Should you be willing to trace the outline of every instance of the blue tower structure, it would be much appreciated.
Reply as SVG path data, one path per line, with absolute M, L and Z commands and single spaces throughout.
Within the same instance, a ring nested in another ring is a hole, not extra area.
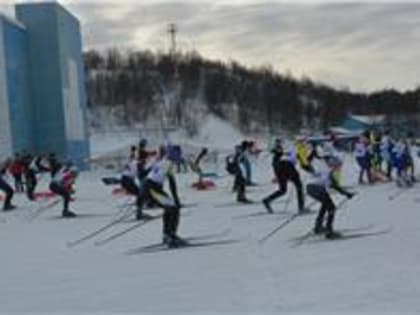
M 0 43 L 0 94 L 4 88 L 8 90 L 8 101 L 0 100 L 1 123 L 9 120 L 9 128 L 0 127 L 9 131 L 0 142 L 0 151 L 4 151 L 9 153 L 25 151 L 41 154 L 56 153 L 60 158 L 73 161 L 82 167 L 89 156 L 89 146 L 87 124 L 85 83 L 79 20 L 57 2 L 19 4 L 15 6 L 16 21 L 11 20 L 3 17 L 3 28 L 0 40 L 3 44 L 3 51 Z M 6 74 L 2 73 L 2 62 L 7 68 Z

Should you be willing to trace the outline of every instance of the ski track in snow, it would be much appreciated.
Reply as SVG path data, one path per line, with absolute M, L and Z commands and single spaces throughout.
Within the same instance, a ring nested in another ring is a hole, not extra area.
M 0 313 L 29 312 L 40 313 L 95 312 L 99 314 L 126 312 L 260 312 L 324 312 L 347 313 L 420 312 L 420 211 L 418 202 L 419 183 L 391 202 L 388 198 L 396 189 L 394 184 L 357 187 L 358 195 L 337 212 L 335 228 L 355 228 L 372 224 L 372 232 L 392 227 L 392 231 L 379 236 L 328 242 L 318 242 L 291 248 L 290 239 L 304 235 L 313 225 L 315 214 L 299 217 L 261 245 L 258 240 L 288 218 L 288 214 L 254 217 L 238 220 L 238 216 L 261 212 L 265 210 L 259 201 L 277 188 L 275 184 L 267 184 L 272 178 L 269 160 L 256 164 L 255 181 L 264 185 L 250 189 L 249 196 L 257 204 L 240 207 L 217 207 L 218 204 L 230 203 L 235 198 L 230 192 L 232 178 L 226 177 L 216 181 L 217 189 L 210 191 L 193 191 L 189 186 L 197 177 L 181 173 L 178 178 L 182 202 L 197 203 L 195 207 L 188 208 L 189 214 L 181 218 L 179 234 L 188 237 L 213 236 L 204 241 L 236 240 L 230 244 L 165 251 L 144 255 L 127 255 L 127 252 L 161 241 L 162 220 L 155 220 L 101 247 L 95 247 L 93 243 L 129 226 L 130 222 L 124 222 L 95 238 L 70 249 L 66 244 L 106 224 L 126 201 L 127 197 L 116 197 L 111 194 L 112 186 L 106 187 L 99 181 L 104 172 L 82 173 L 76 184 L 76 200 L 70 207 L 82 217 L 66 220 L 59 219 L 61 204 L 43 212 L 31 222 L 25 219 L 38 205 L 29 201 L 20 193 L 14 197 L 19 209 L 9 213 L 0 213 L 0 247 L 1 251 L 0 272 Z M 354 164 L 348 158 L 344 178 L 346 184 L 354 184 L 356 177 Z M 287 211 L 293 214 L 296 209 L 296 197 L 293 186 L 289 184 L 289 193 L 293 194 Z M 285 203 L 273 203 L 274 211 L 284 211 Z M 43 180 L 37 190 L 47 190 L 47 183 Z M 161 210 L 147 210 L 150 215 L 158 215 Z M 342 196 L 332 195 L 338 203 Z

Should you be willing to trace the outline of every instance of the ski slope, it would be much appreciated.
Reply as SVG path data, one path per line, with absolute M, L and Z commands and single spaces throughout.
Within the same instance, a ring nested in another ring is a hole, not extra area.
M 419 189 L 418 184 L 390 202 L 389 197 L 398 191 L 394 184 L 355 187 L 359 194 L 337 212 L 336 229 L 356 229 L 347 233 L 380 232 L 376 235 L 332 241 L 310 239 L 297 246 L 292 239 L 306 233 L 312 228 L 315 216 L 310 215 L 299 217 L 262 244 L 258 241 L 297 210 L 294 188 L 290 185 L 291 202 L 286 206 L 286 197 L 273 204 L 275 211 L 288 213 L 269 215 L 247 216 L 264 210 L 260 203 L 247 206 L 231 206 L 234 198 L 230 191 L 233 179 L 226 177 L 216 180 L 217 189 L 210 191 L 196 191 L 189 187 L 196 178 L 190 174 L 178 174 L 180 195 L 183 202 L 194 206 L 183 209 L 179 234 L 186 237 L 198 237 L 197 242 L 216 242 L 214 245 L 144 253 L 140 248 L 161 241 L 161 220 L 155 220 L 103 246 L 95 246 L 95 242 L 132 225 L 133 221 L 121 223 L 99 236 L 72 248 L 67 248 L 66 244 L 108 223 L 128 197 L 111 195 L 112 187 L 102 185 L 100 179 L 104 172 L 96 171 L 81 174 L 76 185 L 77 197 L 71 208 L 81 216 L 75 219 L 60 219 L 61 203 L 30 221 L 27 217 L 39 206 L 19 194 L 14 198 L 20 209 L 9 213 L 0 213 L 0 247 L 1 251 L 0 274 L 0 312 L 7 314 L 22 312 L 67 314 L 78 313 L 116 314 L 125 312 L 142 313 L 155 312 L 168 313 L 261 313 L 284 312 L 314 313 L 321 312 L 348 313 L 420 313 L 420 253 L 419 249 L 420 229 Z M 276 188 L 270 182 L 272 177 L 268 159 L 263 157 L 255 165 L 255 179 L 260 185 L 249 189 L 249 198 L 258 201 Z M 348 156 L 343 181 L 349 185 L 354 185 L 356 168 Z M 39 191 L 47 190 L 47 176 L 41 179 Z M 150 215 L 158 215 L 161 210 L 147 210 Z M 335 200 L 340 201 L 340 195 L 334 195 Z

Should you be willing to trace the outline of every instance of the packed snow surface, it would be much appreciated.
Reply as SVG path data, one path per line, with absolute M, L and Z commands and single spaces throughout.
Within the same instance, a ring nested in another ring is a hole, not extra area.
M 210 246 L 195 247 L 144 253 L 141 248 L 161 241 L 162 220 L 154 220 L 103 246 L 95 246 L 95 242 L 134 224 L 132 218 L 90 240 L 69 249 L 66 244 L 104 225 L 114 218 L 119 206 L 128 201 L 127 196 L 116 196 L 111 193 L 114 187 L 102 185 L 100 177 L 115 174 L 99 171 L 82 173 L 78 179 L 76 197 L 71 207 L 80 217 L 73 219 L 60 219 L 61 204 L 43 212 L 32 220 L 28 218 L 40 205 L 36 202 L 29 202 L 22 193 L 15 196 L 14 202 L 20 208 L 8 213 L 0 213 L 0 313 L 9 314 L 14 312 L 55 313 L 87 313 L 160 312 L 169 314 L 190 312 L 199 313 L 252 313 L 294 312 L 307 313 L 329 312 L 340 313 L 420 313 L 420 213 L 418 184 L 404 192 L 393 200 L 388 199 L 400 191 L 393 183 L 352 187 L 359 194 L 343 205 L 337 213 L 335 227 L 349 234 L 373 233 L 367 236 L 333 241 L 310 239 L 297 246 L 293 239 L 306 233 L 313 227 L 315 214 L 299 217 L 263 243 L 258 241 L 296 211 L 296 194 L 291 184 L 288 194 L 272 205 L 278 214 L 254 216 L 248 215 L 265 211 L 260 203 L 246 206 L 234 206 L 234 196 L 231 192 L 232 178 L 228 176 L 215 179 L 216 189 L 209 191 L 196 191 L 190 186 L 197 178 L 192 174 L 178 174 L 178 183 L 182 202 L 191 206 L 183 209 L 179 231 L 180 236 L 201 238 L 195 242 L 216 242 Z M 254 164 L 254 179 L 259 185 L 248 190 L 248 197 L 257 202 L 277 188 L 271 181 L 270 158 L 263 154 Z M 351 156 L 346 156 L 343 184 L 355 185 L 357 169 Z M 47 191 L 48 175 L 43 175 L 37 191 Z M 158 215 L 161 210 L 145 210 L 152 215 Z M 334 193 L 333 198 L 339 203 L 342 197 Z M 307 182 L 311 179 L 305 175 L 302 179 Z M 290 203 L 284 202 L 291 196 Z

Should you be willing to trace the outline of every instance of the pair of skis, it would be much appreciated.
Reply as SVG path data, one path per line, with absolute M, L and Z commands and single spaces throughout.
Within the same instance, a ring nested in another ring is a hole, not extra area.
M 310 211 L 306 211 L 302 213 L 297 213 L 293 214 L 286 219 L 278 226 L 259 240 L 259 243 L 264 243 L 279 231 L 288 225 L 296 219 L 301 216 L 302 216 L 314 213 Z M 341 208 L 349 199 L 345 198 L 341 200 L 337 206 L 337 209 Z

